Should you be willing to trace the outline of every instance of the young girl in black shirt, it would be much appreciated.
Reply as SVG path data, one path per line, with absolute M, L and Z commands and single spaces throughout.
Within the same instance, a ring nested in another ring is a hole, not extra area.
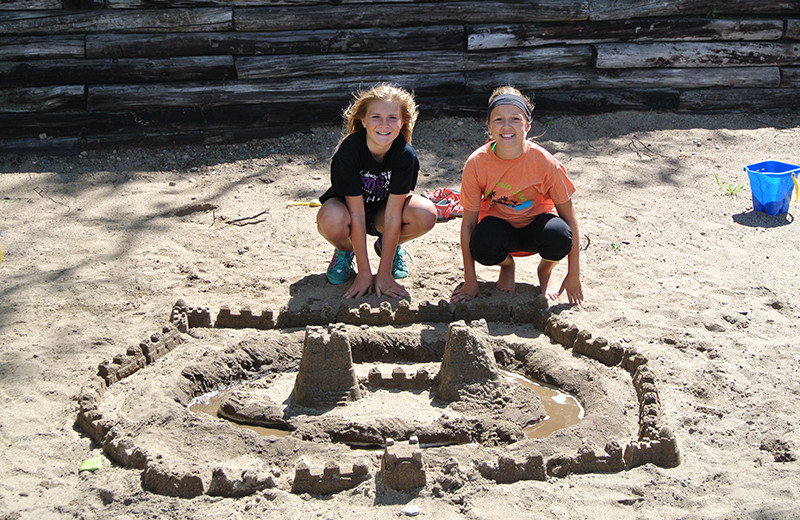
M 437 218 L 435 206 L 428 199 L 410 193 L 415 187 L 419 170 L 419 162 L 410 141 L 418 113 L 412 94 L 393 85 L 381 84 L 359 94 L 344 113 L 345 135 L 331 161 L 331 187 L 319 198 L 322 205 L 316 218 L 319 233 L 336 248 L 327 273 L 329 283 L 344 284 L 355 271 L 353 260 L 358 268 L 355 280 L 344 297 L 358 297 L 370 292 L 373 286 L 377 294 L 396 298 L 409 297 L 408 291 L 394 280 L 407 276 L 406 252 L 400 244 L 424 234 L 432 228 Z M 367 249 L 367 234 L 378 237 L 374 246 L 380 260 L 378 271 L 373 280 Z M 394 255 L 380 255 L 384 249 L 394 251 Z

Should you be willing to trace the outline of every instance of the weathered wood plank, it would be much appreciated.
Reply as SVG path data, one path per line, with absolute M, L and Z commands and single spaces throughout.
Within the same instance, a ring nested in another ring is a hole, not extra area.
M 367 76 L 345 76 L 299 78 L 289 81 L 280 79 L 265 81 L 186 83 L 180 84 L 160 83 L 125 85 L 88 86 L 88 110 L 137 109 L 160 107 L 186 107 L 219 106 L 229 104 L 263 104 L 271 101 L 296 102 L 346 101 L 352 93 L 382 81 L 392 82 L 415 92 L 430 93 L 463 91 L 464 79 L 461 73 L 444 73 L 440 74 Z
M 210 57 L 189 57 L 158 59 L 134 58 L 130 59 L 44 60 L 40 61 L 0 63 L 0 87 L 21 86 L 36 86 L 66 84 L 106 84 L 139 82 L 225 80 L 235 78 L 234 59 L 229 56 L 214 56 Z
M 678 90 L 666 89 L 607 89 L 605 90 L 577 91 L 546 91 L 537 93 L 534 99 L 537 113 L 568 113 L 577 114 L 598 113 L 625 110 L 677 110 L 680 100 L 680 94 Z
M 643 0 L 633 3 L 629 0 L 590 0 L 590 20 L 608 20 L 651 17 L 658 16 L 690 16 L 695 15 L 712 17 L 742 14 L 749 15 L 765 14 L 769 15 L 784 14 L 791 15 L 797 13 L 800 7 L 797 0 L 762 0 L 755 2 L 748 0 L 729 0 L 719 3 L 715 3 L 704 0 Z
M 567 91 L 549 91 L 537 93 L 534 100 L 536 104 L 534 116 L 545 114 L 576 114 L 597 113 L 618 110 L 667 110 L 677 105 L 679 95 L 677 90 L 654 89 L 648 90 L 620 90 Z M 420 102 L 421 108 L 433 115 L 443 115 L 486 118 L 486 105 L 489 95 L 488 91 L 481 94 L 471 94 L 440 97 L 423 97 Z
M 232 5 L 231 0 L 176 0 L 172 1 L 162 0 L 106 0 L 107 7 L 111 9 L 142 9 L 165 8 L 187 8 L 210 7 L 227 7 Z
M 545 48 L 531 49 L 514 49 L 492 52 L 468 53 L 465 59 L 465 71 L 524 69 L 562 68 L 590 66 L 594 57 L 594 52 L 591 46 L 585 45 L 571 45 L 567 46 L 553 46 Z
M 81 152 L 81 139 L 77 137 L 68 137 L 66 138 L 61 138 L 42 140 L 37 138 L 25 139 L 16 138 L 8 139 L 0 139 L 0 155 L 13 154 L 29 154 L 34 153 L 49 156 L 76 155 Z
M 336 102 L 270 103 L 258 105 L 230 105 L 215 107 L 189 108 L 172 108 L 98 112 L 73 112 L 0 114 L 0 139 L 23 138 L 35 138 L 43 133 L 55 138 L 79 135 L 83 136 L 96 135 L 130 134 L 146 132 L 153 133 L 171 133 L 179 129 L 244 128 L 263 127 L 267 125 L 292 125 L 296 124 L 313 125 L 341 122 L 341 109 L 347 104 L 347 98 Z
M 105 7 L 105 0 L 0 0 L 0 10 L 38 10 L 61 9 L 95 9 Z
M 800 19 L 790 19 L 786 21 L 786 29 L 785 38 L 789 39 L 800 40 Z
M 488 93 L 476 94 L 462 94 L 446 96 L 417 96 L 416 99 L 420 106 L 420 116 L 426 118 L 444 115 L 454 116 L 477 117 L 485 116 Z
M 251 128 L 242 128 L 233 126 L 220 128 L 186 129 L 179 129 L 166 132 L 134 132 L 123 134 L 99 135 L 95 134 L 89 135 L 82 140 L 84 149 L 95 149 L 127 147 L 147 147 L 219 145 L 283 136 L 293 132 L 299 132 L 308 129 L 308 125 L 296 124 L 268 125 Z
M 800 88 L 783 88 L 779 89 L 761 88 L 751 88 L 745 89 L 737 88 L 735 89 L 704 89 L 688 90 L 681 93 L 681 100 L 679 109 L 693 112 L 710 111 L 751 110 L 780 109 L 790 109 L 795 110 L 800 108 Z
M 301 77 L 313 75 L 320 76 L 342 74 L 410 74 L 483 70 L 501 70 L 511 68 L 525 69 L 582 66 L 588 66 L 594 56 L 590 46 L 569 46 L 538 49 L 517 49 L 506 51 L 468 54 L 460 51 L 421 51 L 413 53 L 402 52 L 337 54 L 292 56 L 285 55 L 261 57 L 236 57 L 237 77 L 241 79 L 260 79 Z
M 119 32 L 183 32 L 203 30 L 212 31 L 221 31 L 233 29 L 233 17 L 231 8 L 198 8 L 196 9 L 165 9 L 141 11 L 111 10 L 85 11 L 0 11 L 0 34 L 9 35 L 57 34 Z
M 58 9 L 62 8 L 61 1 L 59 0 L 0 0 L 0 10 L 35 10 Z
M 85 87 L 81 85 L 7 89 L 0 89 L 0 113 L 9 112 L 42 112 L 62 110 L 67 111 L 85 109 Z
M 81 36 L 66 37 L 56 36 L 35 36 L 29 37 L 0 38 L 0 61 L 28 59 L 47 59 L 80 58 L 84 57 L 85 49 L 85 38 Z
M 779 19 L 761 19 L 739 20 L 696 18 L 670 18 L 668 19 L 645 19 L 555 24 L 482 25 L 467 27 L 467 46 L 469 50 L 479 50 L 518 47 L 526 47 L 559 44 L 579 44 L 618 41 L 646 41 L 665 40 L 674 41 L 693 40 L 779 40 L 784 34 L 784 21 Z
M 589 69 L 573 69 L 538 71 L 502 72 L 465 72 L 468 92 L 489 91 L 498 86 L 506 84 L 514 85 L 524 90 L 593 89 L 620 88 L 671 88 L 754 87 L 778 87 L 780 83 L 780 72 L 778 67 L 732 67 L 707 69 L 696 68 L 613 70 L 597 71 Z
M 393 3 L 411 3 L 419 0 L 107 0 L 109 8 L 137 9 L 146 8 L 185 7 L 229 6 L 238 7 L 258 7 L 281 6 L 306 6 L 338 4 L 370 4 Z M 427 0 L 434 2 L 443 0 Z
M 673 89 L 604 89 L 602 90 L 560 90 L 528 92 L 535 104 L 534 116 L 552 114 L 589 114 L 623 110 L 674 110 L 678 107 L 680 99 L 680 91 Z M 477 94 L 439 98 L 425 98 L 422 106 L 437 113 L 460 116 L 486 117 L 486 106 L 489 95 L 489 90 L 481 94 Z
M 781 87 L 793 87 L 800 88 L 800 67 L 781 67 Z
M 316 54 L 339 52 L 364 52 L 405 51 L 435 48 L 440 50 L 459 49 L 463 47 L 463 26 L 443 26 L 370 29 L 262 32 L 258 33 L 223 32 L 164 34 L 105 34 L 87 35 L 86 52 L 88 58 L 113 57 L 155 57 L 197 55 L 235 55 Z
M 672 67 L 713 67 L 793 65 L 800 64 L 800 43 L 724 42 L 714 43 L 692 42 L 690 43 L 651 43 L 647 44 L 627 43 L 600 44 L 596 46 L 597 52 L 596 68 L 601 69 Z
M 498 23 L 514 23 L 586 20 L 588 13 L 587 0 L 572 0 L 566 1 L 549 0 L 519 3 L 501 2 L 455 2 L 399 4 L 382 4 L 373 6 L 368 9 L 356 9 L 346 6 L 324 6 L 234 9 L 234 25 L 238 31 L 275 31 L 370 27 L 391 27 L 425 25 L 447 25 L 456 20 L 464 24 L 493 22 Z

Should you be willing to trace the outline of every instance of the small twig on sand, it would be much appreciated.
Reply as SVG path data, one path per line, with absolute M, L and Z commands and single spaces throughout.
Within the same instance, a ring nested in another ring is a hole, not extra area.
M 42 189 L 37 187 L 38 188 L 34 188 L 34 191 L 41 197 L 46 198 L 55 203 L 58 204 L 62 205 L 66 207 L 71 211 L 71 207 L 67 204 L 63 202 L 54 199 Z
M 228 224 L 240 226 L 258 224 L 266 221 L 266 219 L 255 220 L 261 216 L 269 213 L 269 210 L 266 210 L 252 216 L 235 219 L 227 222 Z
M 586 245 L 580 248 L 583 252 L 584 251 L 588 250 L 591 241 L 590 238 L 589 234 L 585 234 L 584 236 L 586 240 Z
M 630 149 L 636 152 L 638 157 L 641 158 L 642 154 L 646 155 L 651 158 L 658 157 L 667 157 L 663 155 L 652 150 L 649 145 L 642 142 L 638 136 L 633 135 L 628 145 Z

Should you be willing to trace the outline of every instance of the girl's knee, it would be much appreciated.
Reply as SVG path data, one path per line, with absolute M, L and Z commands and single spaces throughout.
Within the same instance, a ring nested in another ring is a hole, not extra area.
M 318 211 L 317 216 L 317 228 L 320 234 L 324 236 L 332 236 L 340 234 L 344 232 L 349 236 L 350 217 L 349 212 L 344 204 L 337 204 L 331 200 L 322 205 Z
M 470 253 L 474 260 L 482 265 L 490 266 L 499 264 L 505 260 L 508 255 L 507 249 L 493 240 L 487 240 L 473 234 L 470 241 Z
M 540 256 L 544 259 L 555 261 L 561 260 L 568 255 L 572 248 L 573 242 L 571 234 L 567 235 L 562 234 L 549 240 L 540 250 Z
M 559 218 L 552 218 L 544 228 L 541 237 L 540 256 L 545 259 L 556 261 L 565 258 L 572 249 L 573 239 L 572 231 L 566 222 Z
M 497 265 L 503 262 L 509 254 L 505 250 L 497 248 L 483 247 L 480 245 L 474 247 L 471 243 L 470 248 L 470 253 L 475 261 L 482 265 L 489 266 Z
M 420 220 L 420 225 L 425 232 L 430 231 L 434 227 L 436 223 L 438 218 L 438 214 L 435 205 L 429 200 L 425 199 L 425 205 L 420 213 L 419 222 Z
M 435 205 L 429 199 L 416 195 L 412 195 L 404 215 L 404 220 L 421 233 L 425 233 L 431 230 L 435 225 L 438 217 Z
M 504 261 L 508 255 L 508 248 L 509 240 L 507 228 L 509 225 L 505 222 L 499 219 L 492 217 L 487 217 L 478 224 L 470 237 L 470 251 L 474 260 L 483 265 L 497 265 Z

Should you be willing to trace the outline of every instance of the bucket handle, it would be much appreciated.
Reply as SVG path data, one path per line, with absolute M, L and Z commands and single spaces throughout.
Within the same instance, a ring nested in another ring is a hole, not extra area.
M 800 188 L 798 185 L 797 173 L 795 172 L 791 175 L 794 182 L 795 194 L 795 201 L 790 204 L 794 205 L 798 202 L 798 198 L 800 198 Z

